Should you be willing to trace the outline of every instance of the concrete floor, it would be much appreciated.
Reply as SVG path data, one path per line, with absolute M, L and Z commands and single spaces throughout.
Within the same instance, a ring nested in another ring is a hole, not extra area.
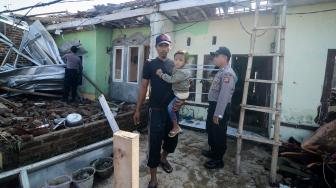
M 207 134 L 189 130 L 184 130 L 183 134 L 179 136 L 179 143 L 175 153 L 170 155 L 168 160 L 175 170 L 170 174 L 165 173 L 161 168 L 158 169 L 159 187 L 164 188 L 176 187 L 197 188 L 203 188 L 207 187 L 214 188 L 233 188 L 258 187 L 263 188 L 268 187 L 268 177 L 269 171 L 265 170 L 264 166 L 270 159 L 270 152 L 259 145 L 250 143 L 244 143 L 242 154 L 242 172 L 240 176 L 234 175 L 235 164 L 236 140 L 229 138 L 228 141 L 228 150 L 224 158 L 225 166 L 223 169 L 217 170 L 208 170 L 203 167 L 203 164 L 207 159 L 200 154 L 201 148 L 207 148 Z M 146 164 L 147 140 L 147 134 L 142 134 L 140 137 L 140 188 L 146 188 L 150 178 Z M 95 183 L 95 188 L 110 188 L 113 182 L 113 178 Z

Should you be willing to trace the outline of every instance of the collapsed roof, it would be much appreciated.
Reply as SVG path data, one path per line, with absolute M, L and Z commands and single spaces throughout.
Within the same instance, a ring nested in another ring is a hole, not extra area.
M 92 10 L 82 11 L 75 14 L 70 14 L 68 13 L 48 16 L 46 17 L 30 17 L 34 20 L 38 19 L 42 21 L 42 23 L 47 24 L 47 29 L 51 31 L 59 29 L 67 29 L 99 24 L 103 24 L 104 26 L 116 28 L 122 28 L 142 26 L 151 24 L 150 23 L 148 15 L 155 12 L 163 13 L 169 19 L 175 23 L 182 23 L 214 19 L 221 19 L 239 14 L 253 12 L 255 9 L 255 0 L 209 0 L 205 1 L 193 0 L 137 0 L 119 4 L 96 5 Z M 297 6 L 311 4 L 330 2 L 334 0 L 287 0 L 289 6 Z M 281 0 L 260 0 L 260 10 L 263 11 L 272 10 L 272 4 L 282 2 Z

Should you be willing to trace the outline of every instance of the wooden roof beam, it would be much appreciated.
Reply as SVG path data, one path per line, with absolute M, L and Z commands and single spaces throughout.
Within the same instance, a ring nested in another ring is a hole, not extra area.
M 127 18 L 130 18 L 150 14 L 158 10 L 153 7 L 147 7 L 145 8 L 134 9 L 132 10 L 126 9 L 119 12 L 106 15 L 99 16 L 92 18 L 77 19 L 72 21 L 65 22 L 57 24 L 49 25 L 45 28 L 48 30 L 64 29 L 68 28 L 72 28 L 76 27 L 80 25 L 82 26 L 89 25 L 93 25 L 105 22 L 119 20 Z
M 156 12 L 162 12 L 183 9 L 204 6 L 215 4 L 219 4 L 223 3 L 230 2 L 230 0 L 181 0 L 175 1 L 164 3 L 159 4 L 159 6 L 152 6 L 134 9 L 127 8 L 119 10 L 120 11 L 107 15 L 97 16 L 93 18 L 83 19 L 79 19 L 75 20 L 46 26 L 47 30 L 53 30 L 60 29 L 73 28 L 79 26 L 93 25 L 98 24 L 104 22 L 129 18 L 146 15 Z M 237 2 L 242 2 L 247 0 L 237 0 Z
M 195 7 L 195 9 L 199 10 L 204 18 L 207 19 L 208 19 L 208 17 L 206 13 L 203 9 L 199 7 Z
M 186 21 L 188 21 L 189 23 L 190 19 L 181 11 L 177 11 L 180 16 L 181 17 Z

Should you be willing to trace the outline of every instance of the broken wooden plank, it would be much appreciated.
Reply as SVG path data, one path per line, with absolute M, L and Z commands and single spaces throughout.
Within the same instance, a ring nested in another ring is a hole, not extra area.
M 1 151 L 0 154 L 0 171 L 3 170 L 3 155 Z
M 95 89 L 99 92 L 101 93 L 99 94 L 104 94 L 104 93 L 92 80 L 83 73 L 82 76 L 93 86 L 94 86 Z
M 106 117 L 113 132 L 114 133 L 115 133 L 120 130 L 118 126 L 116 121 L 115 120 L 113 113 L 112 113 L 104 96 L 105 95 L 100 95 L 99 98 L 98 98 L 103 110 Z
M 113 139 L 114 173 L 114 187 L 119 188 L 139 188 L 139 134 L 122 131 L 118 131 L 114 134 Z
M 2 116 L 0 116 L 0 126 L 7 126 L 11 125 L 12 121 L 12 119 L 10 118 L 6 118 Z
M 1 103 L 0 104 L 0 114 L 4 114 L 5 113 L 10 112 L 10 109 L 5 105 Z
M 25 94 L 31 95 L 42 96 L 49 97 L 58 98 L 62 98 L 62 96 L 53 94 L 44 93 L 38 92 L 34 92 L 28 91 L 17 89 L 5 87 L 0 87 L 0 89 L 10 92 Z
M 63 29 L 76 27 L 80 26 L 85 27 L 83 26 L 93 25 L 105 22 L 119 20 L 129 18 L 146 15 L 150 14 L 158 10 L 154 7 L 145 7 L 143 8 L 139 8 L 131 10 L 129 8 L 121 9 L 120 11 L 110 14 L 98 16 L 91 18 L 85 18 L 73 20 L 66 22 L 50 25 L 49 25 L 45 28 L 50 31 L 50 30 Z
M 22 104 L 19 104 L 11 101 L 2 97 L 0 97 L 0 102 L 4 103 L 5 104 L 16 108 L 21 107 L 22 107 Z

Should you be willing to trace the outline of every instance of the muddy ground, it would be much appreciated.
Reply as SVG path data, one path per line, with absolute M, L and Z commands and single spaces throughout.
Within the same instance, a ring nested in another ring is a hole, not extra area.
M 244 143 L 242 154 L 242 172 L 240 176 L 234 175 L 235 163 L 236 141 L 230 137 L 228 140 L 228 151 L 224 158 L 225 166 L 223 169 L 217 170 L 208 170 L 203 167 L 203 164 L 207 159 L 200 154 L 202 148 L 207 148 L 207 134 L 190 130 L 184 130 L 184 133 L 179 138 L 179 143 L 175 153 L 169 156 L 169 160 L 175 170 L 170 174 L 165 173 L 161 168 L 158 169 L 159 187 L 164 188 L 176 187 L 197 188 L 203 188 L 207 187 L 212 188 L 245 188 L 254 187 L 263 188 L 268 187 L 268 183 L 269 171 L 265 169 L 265 166 L 269 166 L 270 154 L 263 146 L 252 143 Z M 140 188 L 146 188 L 150 178 L 146 164 L 147 140 L 147 134 L 142 134 L 140 137 Z M 114 180 L 110 179 L 95 184 L 94 188 L 110 188 Z

